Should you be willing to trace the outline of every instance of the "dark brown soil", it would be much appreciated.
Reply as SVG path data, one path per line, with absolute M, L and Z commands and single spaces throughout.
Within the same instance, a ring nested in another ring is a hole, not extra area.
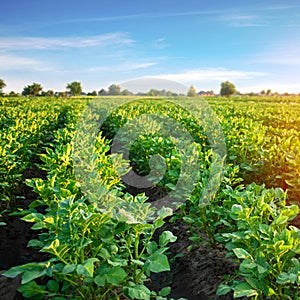
M 159 274 L 153 274 L 152 278 L 152 282 L 149 286 L 157 291 L 166 286 L 170 286 L 172 289 L 170 297 L 174 299 L 185 298 L 189 300 L 212 300 L 221 299 L 223 300 L 232 299 L 232 295 L 220 296 L 215 295 L 218 285 L 224 281 L 224 275 L 233 274 L 237 266 L 229 259 L 225 258 L 226 251 L 221 247 L 212 249 L 207 242 L 207 237 L 203 234 L 199 233 L 204 241 L 200 245 L 189 251 L 189 247 L 192 243 L 189 239 L 189 227 L 182 221 L 177 221 L 173 223 L 166 223 L 159 231 L 170 230 L 177 236 L 176 242 L 170 244 L 170 250 L 171 272 L 166 272 Z M 174 257 L 179 254 L 181 255 L 176 258 Z
M 28 241 L 36 237 L 36 233 L 29 228 L 33 225 L 23 221 L 19 217 L 13 216 L 5 217 L 6 226 L 0 226 L 0 274 L 11 267 L 34 261 L 42 261 L 45 256 L 33 249 L 28 247 L 27 246 Z M 10 279 L 0 275 L 0 300 L 17 300 L 24 299 L 16 290 L 20 283 L 20 278 Z M 21 208 L 26 209 L 30 203 L 36 199 L 37 195 L 24 183 L 21 183 L 16 192 L 16 196 L 23 196 L 25 199 L 17 199 L 17 208 Z M 24 171 L 23 177 L 25 183 L 25 179 L 40 177 L 45 179 L 46 173 L 34 166 Z
M 213 249 L 204 242 L 198 247 L 188 251 L 188 247 L 191 243 L 189 239 L 188 226 L 181 221 L 177 221 L 174 223 L 166 223 L 162 230 L 171 230 L 177 237 L 177 242 L 170 244 L 171 258 L 181 253 L 181 256 L 171 260 L 171 272 L 165 272 L 161 274 L 153 274 L 152 281 L 149 286 L 155 290 L 159 290 L 166 286 L 172 286 L 172 292 L 170 296 L 174 299 L 184 298 L 190 300 L 201 300 L 232 299 L 232 295 L 220 296 L 216 296 L 215 293 L 218 285 L 224 280 L 223 276 L 234 272 L 236 266 L 229 259 L 225 259 L 225 252 L 223 248 Z M 23 221 L 18 217 L 9 217 L 7 221 L 7 226 L 0 227 L 0 274 L 11 267 L 33 261 L 41 261 L 46 258 L 40 253 L 26 246 L 29 240 L 36 237 L 36 233 L 30 229 L 31 225 Z M 0 300 L 19 300 L 24 299 L 16 290 L 20 283 L 20 278 L 12 279 L 0 275 Z M 24 196 L 25 199 L 18 200 L 18 207 L 27 208 L 30 203 L 36 199 L 36 195 L 27 185 L 23 184 L 18 189 L 17 194 Z M 24 171 L 24 179 L 38 177 L 45 178 L 46 174 L 36 167 Z

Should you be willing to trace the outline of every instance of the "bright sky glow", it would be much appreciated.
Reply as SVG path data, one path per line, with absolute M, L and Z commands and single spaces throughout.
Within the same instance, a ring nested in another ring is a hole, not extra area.
M 68 82 L 81 81 L 85 92 L 106 88 L 112 83 L 120 84 L 125 81 L 143 77 L 174 80 L 187 86 L 194 85 L 197 90 L 212 90 L 219 92 L 221 82 L 227 80 L 232 81 L 240 92 L 259 92 L 263 89 L 270 89 L 274 92 L 300 93 L 300 0 L 254 0 L 250 1 L 232 0 L 225 1 L 215 0 L 153 0 L 149 1 L 139 0 L 83 1 L 75 0 L 45 1 L 33 0 L 21 1 L 3 0 L 1 4 L 0 17 L 0 77 L 7 85 L 5 92 L 13 91 L 21 92 L 24 86 L 38 81 L 46 90 L 64 91 Z

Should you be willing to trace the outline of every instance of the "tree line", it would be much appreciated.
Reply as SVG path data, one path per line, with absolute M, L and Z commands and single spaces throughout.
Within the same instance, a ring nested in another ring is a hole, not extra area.
M 22 96 L 59 96 L 63 97 L 70 96 L 77 96 L 84 95 L 91 96 L 122 95 L 124 96 L 135 95 L 126 89 L 122 90 L 121 91 L 121 87 L 115 84 L 111 84 L 108 88 L 108 90 L 102 89 L 98 91 L 95 90 L 91 92 L 87 93 L 83 93 L 82 84 L 78 81 L 74 81 L 67 84 L 66 87 L 66 91 L 60 92 L 55 92 L 51 90 L 44 91 L 42 86 L 38 83 L 33 83 L 24 87 L 22 92 Z M 226 97 L 237 94 L 240 94 L 236 89 L 235 85 L 229 81 L 221 82 L 220 95 Z M 171 91 L 163 90 L 151 89 L 146 93 L 139 93 L 136 95 L 149 96 L 178 96 L 178 94 Z M 202 94 L 201 93 L 197 93 L 195 88 L 191 85 L 187 93 L 187 97 L 195 97 Z M 6 86 L 6 85 L 3 79 L 0 79 L 0 96 L 3 96 L 3 90 Z M 270 89 L 267 90 L 261 90 L 260 95 L 266 96 L 274 94 Z M 17 93 L 11 91 L 10 93 L 6 94 L 6 96 L 21 96 Z M 248 95 L 257 95 L 254 93 L 248 93 Z M 213 91 L 207 93 L 214 95 Z M 285 95 L 289 95 L 286 92 Z

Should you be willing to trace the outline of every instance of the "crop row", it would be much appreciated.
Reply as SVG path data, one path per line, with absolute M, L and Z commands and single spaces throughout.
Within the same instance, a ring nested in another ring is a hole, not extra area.
M 131 168 L 139 175 L 148 177 L 150 182 L 155 183 L 162 195 L 172 195 L 169 200 L 181 202 L 171 220 L 181 218 L 191 226 L 193 248 L 204 242 L 199 235 L 199 230 L 206 233 L 211 247 L 221 244 L 228 250 L 228 255 L 240 264 L 236 274 L 221 285 L 217 292 L 220 296 L 232 291 L 234 298 L 246 296 L 256 299 L 295 299 L 300 296 L 299 228 L 289 225 L 298 213 L 298 206 L 289 203 L 296 198 L 299 187 L 297 163 L 299 151 L 297 104 L 294 110 L 287 109 L 292 104 L 256 102 L 215 99 L 209 100 L 216 116 L 202 102 L 189 104 L 182 99 L 168 99 L 158 100 L 118 101 L 112 114 L 105 115 L 116 99 L 102 100 L 95 105 L 91 101 L 81 120 L 76 122 L 85 104 L 72 106 L 63 117 L 63 126 L 53 129 L 53 137 L 48 144 L 43 144 L 44 152 L 37 152 L 48 174 L 47 179 L 33 179 L 26 182 L 40 197 L 22 214 L 25 221 L 34 223 L 33 229 L 43 231 L 28 245 L 50 254 L 50 259 L 41 263 L 32 263 L 12 268 L 4 274 L 10 278 L 22 274 L 22 284 L 19 290 L 25 297 L 32 299 L 120 299 L 165 299 L 171 289 L 166 288 L 157 293 L 148 289 L 146 283 L 151 273 L 170 270 L 167 254 L 168 243 L 177 240 L 170 231 L 164 231 L 157 240 L 153 240 L 154 232 L 164 224 L 164 219 L 172 213 L 171 207 L 154 210 L 145 194 L 130 195 L 123 177 Z M 193 141 L 184 146 L 181 141 L 187 136 L 183 127 L 189 132 Z M 274 186 L 278 185 L 282 187 L 292 187 L 290 193 Z M 161 158 L 151 163 L 150 157 L 156 154 Z M 192 192 L 186 188 L 190 183 L 193 187 Z M 38 212 L 39 207 L 44 207 L 44 213 Z M 125 158 L 119 151 L 129 153 Z M 51 107 L 47 108 L 46 115 L 51 113 Z M 202 195 L 209 196 L 209 201 Z
M 2 98 L 0 108 L 1 117 L 0 130 L 0 196 L 0 214 L 5 215 L 17 207 L 17 199 L 23 196 L 18 194 L 18 187 L 24 180 L 23 176 L 25 170 L 32 168 L 37 159 L 37 155 L 44 151 L 43 147 L 51 142 L 53 138 L 53 130 L 63 127 L 69 111 L 76 104 L 53 100 L 43 101 L 32 99 L 10 99 Z

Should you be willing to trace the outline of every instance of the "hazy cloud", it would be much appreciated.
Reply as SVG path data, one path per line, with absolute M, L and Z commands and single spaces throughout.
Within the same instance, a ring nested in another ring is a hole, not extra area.
M 101 71 L 106 72 L 126 72 L 135 70 L 148 68 L 157 64 L 156 62 L 144 62 L 140 63 L 129 63 L 116 65 L 108 66 L 102 66 L 89 68 L 84 71 L 91 72 L 97 72 Z
M 298 41 L 286 41 L 282 40 L 281 42 L 271 44 L 269 49 L 259 54 L 257 54 L 257 56 L 254 60 L 254 62 L 259 63 L 264 63 L 276 65 L 300 66 L 300 42 Z
M 18 70 L 23 69 L 21 70 L 31 69 L 37 71 L 48 71 L 51 69 L 46 66 L 40 61 L 30 58 L 28 58 L 12 54 L 0 54 L 0 62 L 1 70 Z
M 273 92 L 277 92 L 282 93 L 286 92 L 291 93 L 295 93 L 295 91 L 300 91 L 300 83 L 286 83 L 272 82 L 268 82 L 268 81 L 261 84 L 250 85 L 246 85 L 242 87 L 239 88 L 239 91 L 243 93 L 251 92 L 260 92 L 260 91 L 269 89 Z
M 221 22 L 225 22 L 228 26 L 233 27 L 260 27 L 268 25 L 266 24 L 268 23 L 264 20 L 260 20 L 262 19 L 257 15 L 237 14 L 229 15 L 231 14 L 220 17 L 219 19 Z
M 249 72 L 245 71 L 231 70 L 219 68 L 212 68 L 208 69 L 197 69 L 187 70 L 182 72 L 176 73 L 162 74 L 155 76 L 155 77 L 182 82 L 191 82 L 204 81 L 202 80 L 209 81 L 217 81 L 232 80 L 249 79 L 261 76 L 267 75 L 266 73 L 260 72 Z
M 159 49 L 163 49 L 171 46 L 172 45 L 165 40 L 168 40 L 164 37 L 160 38 L 159 38 L 154 41 L 154 48 Z
M 9 50 L 27 50 L 31 49 L 44 50 L 50 49 L 73 48 L 82 48 L 99 46 L 103 47 L 105 46 L 131 44 L 134 42 L 129 38 L 127 33 L 109 33 L 104 35 L 81 37 L 17 37 L 0 37 L 0 49 Z

